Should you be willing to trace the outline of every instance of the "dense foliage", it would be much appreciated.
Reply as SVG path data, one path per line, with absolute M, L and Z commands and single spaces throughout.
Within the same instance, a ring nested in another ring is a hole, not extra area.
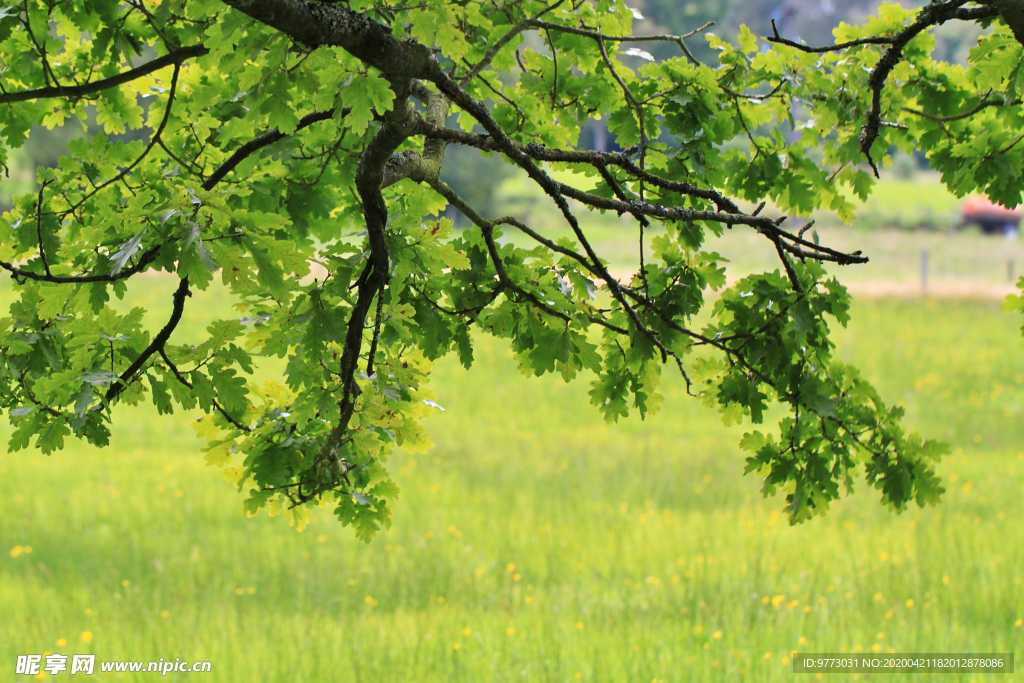
M 745 29 L 734 44 L 712 34 L 655 37 L 678 48 L 678 56 L 657 62 L 630 33 L 634 13 L 619 1 L 431 0 L 399 9 L 382 2 L 328 4 L 298 0 L 27 0 L 0 10 L 0 163 L 29 136 L 32 126 L 79 126 L 93 114 L 104 132 L 73 140 L 57 167 L 39 169 L 39 191 L 20 196 L 0 221 L 0 264 L 16 280 L 19 299 L 0 322 L 0 399 L 15 427 L 10 447 L 58 451 L 70 435 L 105 445 L 117 405 L 152 401 L 161 413 L 199 406 L 208 460 L 247 493 L 246 511 L 284 511 L 300 527 L 314 504 L 326 504 L 363 539 L 391 521 L 390 501 L 398 492 L 384 465 L 392 447 L 428 448 L 419 420 L 436 406 L 425 386 L 431 361 L 453 351 L 470 367 L 475 333 L 505 338 L 526 373 L 590 377 L 592 402 L 610 419 L 656 411 L 665 370 L 728 421 L 762 422 L 772 403 L 787 408 L 777 433 L 751 432 L 743 441 L 750 469 L 765 475 L 765 494 L 783 490 L 792 522 L 822 513 L 859 472 L 893 508 L 936 501 L 942 490 L 932 465 L 943 447 L 903 430 L 900 409 L 887 404 L 856 371 L 834 358 L 829 326 L 846 325 L 849 297 L 824 265 L 863 263 L 867 256 L 836 251 L 788 227 L 786 216 L 826 208 L 853 219 L 851 193 L 864 200 L 890 150 L 923 148 L 954 192 L 983 191 L 1004 205 L 1020 202 L 1024 166 L 1022 32 L 1018 0 L 983 5 L 951 0 L 910 11 L 888 4 L 866 26 L 836 28 L 837 45 L 812 48 L 777 34 L 764 41 Z M 554 240 L 517 217 L 484 216 L 439 178 L 449 144 L 495 154 L 527 176 L 557 207 L 573 237 Z M 629 278 L 611 272 L 586 237 L 589 210 L 632 216 L 642 268 Z M 713 240 L 726 228 L 757 231 L 779 258 L 779 268 L 728 284 Z M 175 344 L 175 329 L 188 321 L 189 296 L 219 279 L 236 299 L 199 345 Z M 158 329 L 145 329 L 141 309 L 112 306 L 132 276 L 169 272 L 170 319 Z M 966 68 L 932 60 L 932 28 L 950 20 L 991 24 Z M 603 118 L 622 152 L 591 151 L 577 145 L 584 124 Z M 285 382 L 250 382 L 256 355 L 286 360 Z M 719 56 L 716 64 L 700 63 L 684 42 L 706 39 Z M 475 227 L 456 233 L 441 211 L 457 208 Z M 516 231 L 533 243 L 528 249 L 502 238 Z M 142 140 L 125 140 L 127 131 L 146 131 Z M 711 322 L 694 322 L 707 303 Z

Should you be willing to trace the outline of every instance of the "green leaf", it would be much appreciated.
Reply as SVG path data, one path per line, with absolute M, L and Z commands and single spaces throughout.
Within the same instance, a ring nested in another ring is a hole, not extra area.
M 392 109 L 395 96 L 386 80 L 376 73 L 371 71 L 353 78 L 351 83 L 343 90 L 342 95 L 345 105 L 351 109 L 345 120 L 345 124 L 353 133 L 360 135 L 366 130 L 375 113 L 382 114 Z
M 147 231 L 145 229 L 140 232 L 122 244 L 120 248 L 110 257 L 112 274 L 118 274 L 123 270 L 129 260 L 139 251 L 142 239 Z

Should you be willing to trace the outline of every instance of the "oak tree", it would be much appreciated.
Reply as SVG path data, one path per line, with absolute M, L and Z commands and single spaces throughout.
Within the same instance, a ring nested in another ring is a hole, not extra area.
M 452 352 L 469 368 L 478 334 L 504 339 L 526 373 L 589 378 L 592 403 L 609 419 L 658 410 L 661 382 L 677 382 L 729 422 L 761 423 L 773 404 L 786 409 L 776 431 L 756 428 L 741 441 L 768 494 L 782 490 L 791 522 L 822 512 L 861 476 L 894 508 L 934 502 L 943 490 L 932 466 L 944 447 L 905 430 L 901 413 L 835 354 L 829 329 L 848 322 L 849 297 L 832 270 L 865 262 L 869 256 L 832 249 L 786 218 L 825 208 L 850 221 L 893 149 L 921 149 L 956 194 L 978 191 L 1005 205 L 1020 203 L 1024 162 L 1024 4 L 1019 0 L 941 0 L 913 10 L 886 3 L 865 26 L 838 26 L 835 44 L 812 46 L 776 32 L 762 39 L 745 30 L 731 43 L 703 26 L 683 35 L 632 36 L 633 11 L 619 0 L 348 0 L 22 0 L 0 8 L 0 161 L 42 127 L 97 125 L 103 131 L 74 139 L 57 166 L 39 169 L 37 191 L 19 196 L 0 222 L 0 266 L 10 274 L 16 299 L 0 322 L 0 402 L 14 425 L 9 447 L 57 451 L 71 436 L 104 446 L 120 407 L 150 401 L 162 415 L 199 406 L 207 459 L 247 494 L 245 510 L 283 511 L 300 527 L 314 505 L 327 505 L 363 539 L 391 522 L 391 502 L 398 493 L 385 465 L 392 448 L 429 445 L 419 421 L 437 405 L 425 385 L 431 362 Z M 508 163 L 552 204 L 569 238 L 515 216 L 483 215 L 439 178 L 451 146 L 474 148 Z M 632 221 L 640 267 L 630 278 L 613 273 L 587 236 L 593 212 L 612 212 Z M 778 268 L 727 284 L 715 241 L 726 229 L 755 231 L 778 259 Z M 988 27 L 965 67 L 932 59 L 932 29 L 946 22 L 974 22 Z M 148 330 L 141 311 L 110 300 L 133 296 L 126 282 L 149 273 L 165 273 L 171 313 L 163 324 Z M 191 294 L 218 281 L 231 294 L 200 344 L 182 344 L 176 330 L 189 326 Z M 620 151 L 595 151 L 578 144 L 584 124 L 603 120 Z M 253 382 L 255 357 L 282 358 L 281 381 Z M 687 43 L 706 40 L 718 58 L 699 62 Z M 456 232 L 442 211 L 455 207 L 473 226 Z M 645 46 L 668 43 L 676 56 L 655 61 Z

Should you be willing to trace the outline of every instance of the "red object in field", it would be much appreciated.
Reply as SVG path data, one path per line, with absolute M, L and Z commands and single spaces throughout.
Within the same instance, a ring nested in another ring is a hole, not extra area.
M 1022 206 L 1011 209 L 1001 205 L 995 204 L 985 197 L 970 197 L 964 201 L 961 210 L 962 215 L 965 220 L 971 222 L 985 219 L 1019 223 L 1022 217 Z
M 961 209 L 962 220 L 964 225 L 976 224 L 981 228 L 982 232 L 991 233 L 1015 234 L 1024 213 L 1021 206 L 1012 209 L 994 203 L 984 197 L 975 197 L 967 198 L 963 203 Z

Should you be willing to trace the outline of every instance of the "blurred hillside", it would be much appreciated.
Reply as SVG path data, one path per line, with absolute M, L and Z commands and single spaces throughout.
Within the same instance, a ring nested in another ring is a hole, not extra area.
M 833 42 L 832 30 L 841 23 L 859 24 L 875 13 L 882 2 L 877 0 L 749 0 L 742 2 L 735 0 L 631 0 L 630 4 L 643 14 L 644 20 L 635 25 L 635 34 L 669 34 L 682 35 L 712 21 L 716 24 L 709 30 L 728 39 L 733 38 L 745 23 L 756 36 L 772 35 L 772 19 L 783 36 L 815 45 L 824 45 Z M 937 58 L 960 62 L 966 58 L 967 50 L 975 43 L 978 33 L 973 26 L 944 26 L 937 32 Z M 701 59 L 710 59 L 713 53 L 701 39 L 689 40 L 690 49 Z M 904 0 L 898 3 L 911 8 L 927 4 L 920 0 Z M 662 45 L 663 56 L 668 56 L 673 48 Z

